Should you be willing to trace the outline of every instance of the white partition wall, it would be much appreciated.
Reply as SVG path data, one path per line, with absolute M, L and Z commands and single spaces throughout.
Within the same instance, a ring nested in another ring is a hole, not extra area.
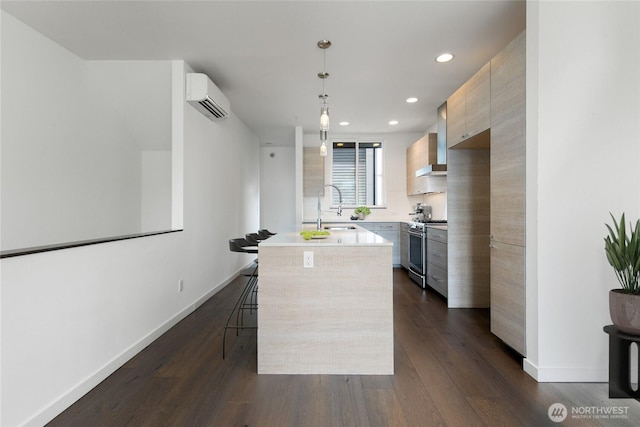
M 605 257 L 603 243 L 610 211 L 618 216 L 625 211 L 628 218 L 640 218 L 640 48 L 640 2 L 550 2 L 528 2 L 527 21 L 527 170 L 527 356 L 524 368 L 539 381 L 604 382 L 608 380 L 608 339 L 601 327 L 611 323 L 608 311 L 608 290 L 618 286 L 614 274 Z
M 227 240 L 259 227 L 260 157 L 257 137 L 233 114 L 225 122 L 213 123 L 177 96 L 171 108 L 180 123 L 172 125 L 173 138 L 183 149 L 171 162 L 183 172 L 178 182 L 183 184 L 173 194 L 183 195 L 180 224 L 184 231 L 168 234 L 3 259 L 0 263 L 0 341 L 1 367 L 0 426 L 41 426 L 50 420 L 227 283 L 253 258 L 229 252 Z M 172 74 L 181 83 L 188 67 L 181 61 L 172 61 Z M 7 21 L 14 19 L 2 12 L 2 44 L 9 37 Z M 43 53 L 57 55 L 62 47 L 55 45 Z M 33 31 L 16 21 L 21 31 Z M 182 279 L 185 289 L 180 293 L 178 284 Z M 5 121 L 3 104 L 3 130 Z

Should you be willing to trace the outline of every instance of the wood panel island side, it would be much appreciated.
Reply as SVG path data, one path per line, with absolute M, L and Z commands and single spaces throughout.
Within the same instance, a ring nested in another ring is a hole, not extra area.
M 392 253 L 393 243 L 363 228 L 355 225 L 355 229 L 331 230 L 330 235 L 322 239 L 304 240 L 298 232 L 280 233 L 259 244 L 258 374 L 339 374 L 392 375 L 394 371 L 393 346 L 393 314 Z M 304 267 L 305 254 L 312 257 L 313 267 Z

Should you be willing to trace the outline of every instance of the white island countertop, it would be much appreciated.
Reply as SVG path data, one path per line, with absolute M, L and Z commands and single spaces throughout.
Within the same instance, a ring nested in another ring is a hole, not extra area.
M 393 242 L 382 237 L 362 227 L 352 224 L 339 224 L 331 223 L 330 227 L 353 227 L 356 229 L 337 230 L 339 229 L 327 230 L 331 234 L 322 238 L 314 238 L 306 240 L 300 235 L 300 231 L 307 230 L 315 230 L 317 227 L 308 225 L 302 226 L 295 232 L 279 233 L 259 243 L 259 247 L 280 246 L 312 246 L 316 245 L 329 246 L 393 246 Z

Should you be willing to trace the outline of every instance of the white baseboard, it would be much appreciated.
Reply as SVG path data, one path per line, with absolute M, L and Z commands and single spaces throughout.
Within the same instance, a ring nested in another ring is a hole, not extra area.
M 27 427 L 39 427 L 44 425 L 61 413 L 104 380 L 158 338 L 202 305 L 210 298 L 237 278 L 243 268 L 210 290 L 191 304 L 186 307 L 124 351 L 111 360 L 88 377 L 79 383 L 27 420 L 23 425 Z
M 586 368 L 569 368 L 547 367 L 542 368 L 534 364 L 529 360 L 525 358 L 523 361 L 523 370 L 538 382 L 595 382 L 599 383 L 604 382 L 608 382 L 608 369 Z

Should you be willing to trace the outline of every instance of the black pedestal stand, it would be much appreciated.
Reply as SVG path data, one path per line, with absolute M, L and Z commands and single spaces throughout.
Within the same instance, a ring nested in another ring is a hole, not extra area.
M 609 335 L 609 398 L 640 398 L 640 389 L 632 390 L 630 380 L 630 347 L 633 342 L 640 343 L 640 336 L 632 335 L 621 332 L 613 325 L 608 325 L 603 328 L 605 332 Z M 640 357 L 638 367 L 640 373 Z

